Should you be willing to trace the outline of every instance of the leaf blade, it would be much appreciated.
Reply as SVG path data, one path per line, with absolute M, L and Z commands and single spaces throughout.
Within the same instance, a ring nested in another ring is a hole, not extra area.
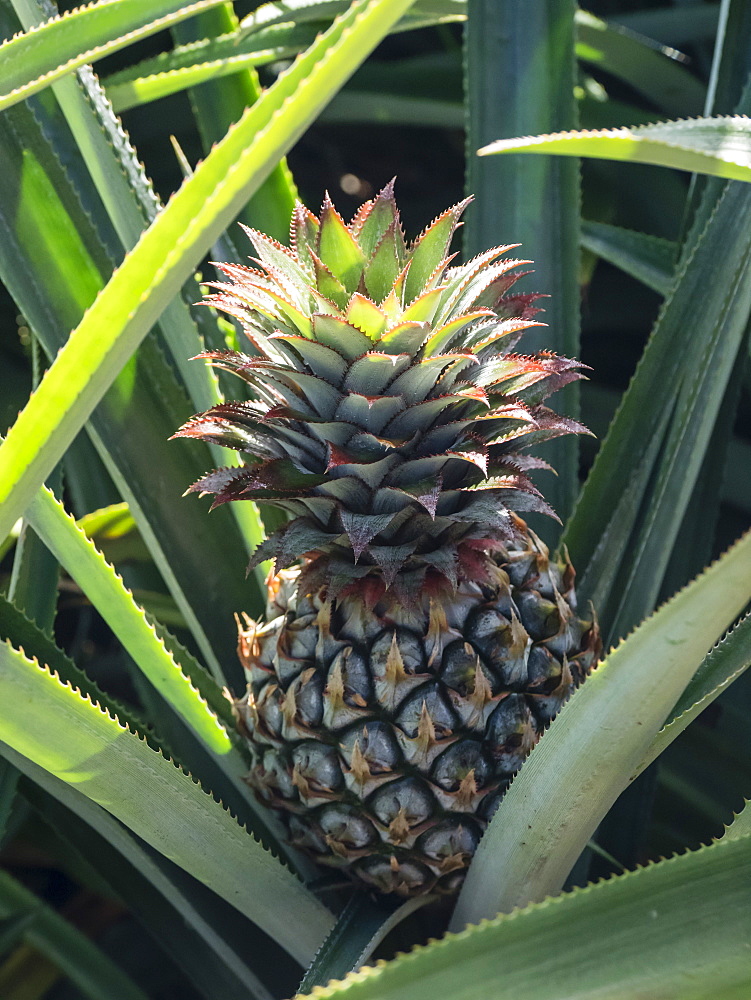
M 445 995 L 458 1000 L 511 1000 L 522 995 L 528 1000 L 583 1000 L 596 996 L 600 1000 L 623 1000 L 627 997 L 658 997 L 662 1000 L 712 1000 L 719 995 L 744 1000 L 751 982 L 747 958 L 747 914 L 751 899 L 751 885 L 747 877 L 751 839 L 748 835 L 732 842 L 716 844 L 576 891 L 452 935 L 315 991 L 316 1000 L 424 1000 Z
M 727 116 L 715 118 L 700 118 L 659 123 L 631 128 L 573 131 L 498 140 L 482 147 L 478 152 L 480 156 L 514 153 L 532 153 L 636 162 L 671 167 L 675 169 L 744 181 L 751 181 L 751 121 L 740 116 Z
M 102 707 L 87 700 L 24 654 L 5 643 L 0 646 L 0 705 L 0 740 L 104 807 L 148 843 L 202 881 L 278 939 L 291 954 L 303 963 L 310 959 L 331 919 L 329 912 L 306 891 L 300 882 L 181 770 L 124 727 Z M 25 705 L 23 716 L 9 706 Z
M 0 870 L 0 920 L 25 918 L 21 939 L 55 964 L 66 977 L 75 984 L 87 1000 L 106 1000 L 114 995 L 127 1000 L 147 1000 L 146 995 L 120 967 L 107 956 L 85 935 L 6 872 Z
M 153 0 L 145 7 L 127 0 L 101 0 L 81 8 L 75 8 L 3 43 L 0 47 L 0 111 L 27 98 L 79 67 L 103 57 L 195 14 L 215 6 L 224 0 L 200 0 L 187 4 L 179 0 Z

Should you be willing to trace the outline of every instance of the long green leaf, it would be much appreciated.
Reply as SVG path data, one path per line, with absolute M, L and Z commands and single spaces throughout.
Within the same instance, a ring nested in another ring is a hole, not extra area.
M 579 572 L 585 572 L 599 540 L 614 529 L 625 540 L 625 526 L 614 523 L 612 514 L 628 489 L 645 453 L 645 442 L 650 442 L 675 406 L 675 392 L 687 372 L 692 379 L 698 371 L 700 355 L 712 341 L 720 345 L 725 334 L 732 341 L 743 327 L 748 308 L 746 283 L 743 279 L 751 247 L 751 190 L 744 185 L 729 185 L 693 251 L 684 255 L 671 296 L 665 303 L 633 379 L 603 443 L 563 539 Z M 728 272 L 722 281 L 705 281 L 722 259 Z M 626 543 L 610 550 L 610 561 L 619 565 L 627 547 Z M 585 577 L 584 595 L 599 591 L 599 582 L 591 575 Z M 635 522 L 637 507 L 630 514 Z
M 677 54 L 656 44 L 650 45 L 644 37 L 640 37 L 621 27 L 612 25 L 586 11 L 579 10 L 576 15 L 577 37 L 577 55 L 580 60 L 591 64 L 624 81 L 668 114 L 681 116 L 701 113 L 704 103 L 705 87 L 678 58 Z
M 25 918 L 20 939 L 53 962 L 76 986 L 86 1000 L 110 1000 L 114 996 L 127 1000 L 147 1000 L 147 996 L 120 967 L 109 958 L 80 931 L 65 920 L 54 910 L 8 874 L 0 870 L 0 920 L 12 920 L 21 917 Z
M 609 160 L 645 163 L 736 180 L 751 181 L 751 122 L 739 115 L 658 123 L 639 127 L 576 132 L 572 131 L 500 140 L 490 143 L 479 150 L 480 156 L 514 153 L 532 153 L 573 157 L 591 157 Z
M 612 626 L 612 636 L 625 635 L 652 610 L 658 598 L 674 545 L 681 544 L 680 528 L 695 488 L 723 400 L 736 365 L 742 365 L 747 352 L 741 349 L 747 335 L 751 302 L 751 260 L 747 260 L 733 272 L 731 263 L 725 290 L 727 303 L 719 322 L 708 329 L 695 350 L 678 391 L 673 418 L 655 473 L 655 481 L 648 495 L 648 505 L 641 513 L 621 575 L 616 613 Z M 746 188 L 746 218 L 751 225 L 751 189 Z M 708 517 L 704 529 L 711 530 Z
M 608 655 L 565 706 L 517 775 L 480 843 L 457 905 L 452 927 L 459 928 L 559 891 L 572 867 L 608 810 L 630 781 L 664 721 L 712 645 L 751 598 L 751 532 L 702 575 L 673 598 Z
M 140 671 L 178 716 L 196 735 L 208 753 L 210 766 L 219 770 L 222 785 L 230 790 L 232 804 L 252 826 L 254 832 L 295 866 L 296 857 L 285 845 L 283 834 L 269 811 L 260 807 L 243 780 L 248 764 L 236 744 L 233 728 L 225 726 L 226 709 L 215 704 L 221 696 L 214 683 L 190 656 L 185 657 L 185 670 L 174 654 L 181 651 L 179 644 L 157 632 L 115 572 L 60 504 L 47 490 L 42 490 L 28 508 L 27 517 L 49 549 L 79 584 L 130 655 Z M 62 677 L 78 686 L 77 672 L 63 663 Z M 98 691 L 86 681 L 80 689 L 96 699 Z M 202 774 L 194 760 L 203 760 L 192 756 L 184 759 L 196 774 Z M 38 648 L 43 658 L 48 651 L 37 640 L 29 653 Z M 57 658 L 53 649 L 51 667 L 56 668 Z M 213 790 L 214 781 L 207 778 L 207 782 Z
M 612 20 L 634 32 L 647 36 L 669 46 L 678 47 L 690 42 L 700 42 L 715 36 L 718 25 L 719 3 L 671 6 L 663 6 L 651 9 L 643 8 L 633 12 L 624 10 L 613 14 Z
M 0 740 L 103 806 L 143 839 L 206 884 L 279 941 L 299 962 L 308 963 L 332 921 L 329 912 L 304 889 L 302 884 L 187 775 L 120 724 L 102 708 L 86 699 L 22 653 L 3 643 L 0 652 Z M 17 711 L 18 705 L 25 705 L 23 714 Z
M 324 22 L 345 12 L 349 4 L 349 0 L 272 0 L 259 6 L 240 21 L 243 31 L 253 32 L 263 27 L 286 22 L 293 21 L 298 24 L 309 22 Z M 413 7 L 402 15 L 405 23 L 419 22 L 422 26 L 426 21 L 432 24 L 434 19 L 460 19 L 466 15 L 466 0 L 415 0 Z
M 629 542 L 657 459 L 673 409 L 666 407 L 658 415 L 642 454 L 630 469 L 630 475 L 612 511 L 582 574 L 578 587 L 579 598 L 590 602 L 600 616 L 601 625 L 606 627 L 606 638 L 610 632 L 610 619 L 603 621 L 603 614 L 608 608 L 608 601 L 618 584 L 622 563 L 623 553 L 628 551 Z M 564 534 L 564 545 L 571 523 L 578 524 L 578 505 L 571 521 Z M 588 498 L 583 493 L 578 504 L 584 504 Z
M 141 339 L 221 230 L 326 102 L 407 8 L 411 0 L 358 0 L 347 15 L 336 22 L 246 114 L 234 130 L 210 153 L 141 238 L 55 360 L 39 388 L 0 446 L 0 537 L 7 533 Z M 62 415 L 54 427 L 50 427 L 49 412 Z
M 203 86 L 191 90 L 189 94 L 192 109 L 201 140 L 204 155 L 208 154 L 212 147 L 241 116 L 246 107 L 256 102 L 261 94 L 261 85 L 254 68 L 238 70 L 227 78 L 214 76 Z M 240 221 L 283 243 L 288 239 L 291 218 L 297 196 L 297 190 L 287 163 L 284 159 L 273 170 L 247 204 L 240 216 Z M 230 4 L 225 5 L 174 27 L 172 33 L 175 40 L 182 45 L 196 42 L 208 37 L 220 37 L 237 31 L 239 22 Z
M 59 561 L 76 580 L 121 641 L 128 652 L 157 689 L 209 748 L 219 755 L 232 752 L 232 741 L 227 731 L 163 644 L 115 572 L 50 492 L 43 488 L 28 507 L 27 516 L 37 532 Z
M 184 89 L 294 56 L 310 44 L 323 23 L 347 10 L 349 0 L 316 0 L 312 3 L 293 0 L 293 2 L 264 4 L 243 20 L 239 29 L 213 38 L 196 39 L 115 73 L 105 79 L 105 86 L 116 110 L 120 111 L 152 101 Z M 396 32 L 464 20 L 466 7 L 465 0 L 416 0 L 413 7 L 390 30 Z
M 23 649 L 27 655 L 43 662 L 65 682 L 75 687 L 88 698 L 100 702 L 103 698 L 103 693 L 95 682 L 83 671 L 32 621 L 8 599 L 0 595 L 0 640 L 10 642 Z M 108 706 L 124 724 L 153 741 L 146 722 L 140 714 L 116 699 L 108 697 Z
M 667 295 L 673 283 L 678 246 L 673 241 L 616 226 L 594 221 L 582 220 L 581 233 L 582 246 L 632 276 L 663 296 Z
M 218 678 L 234 661 L 232 612 L 252 604 L 254 590 L 243 583 L 244 540 L 230 516 L 219 516 L 209 523 L 198 505 L 174 503 L 189 483 L 195 480 L 213 459 L 210 450 L 167 441 L 176 428 L 195 412 L 153 336 L 148 336 L 114 382 L 88 420 L 87 430 L 121 494 L 126 499 L 157 565 L 192 632 L 204 661 Z M 4 283 L 51 359 L 65 343 L 71 326 L 78 324 L 123 252 L 79 151 L 53 101 L 34 98 L 0 115 L 0 270 Z M 208 563 L 193 541 L 202 536 L 215 554 Z M 14 30 L 5 7 L 0 5 L 0 22 L 4 31 Z M 190 342 L 190 328 L 182 325 L 186 343 Z M 81 450 L 77 441 L 69 459 Z M 232 683 L 241 681 L 238 669 Z
M 180 0 L 100 0 L 87 6 L 73 9 L 3 43 L 0 47 L 0 111 L 28 97 L 81 66 L 115 52 L 184 19 L 215 6 L 224 0 L 200 0 L 187 4 Z
M 364 894 L 353 894 L 339 917 L 338 921 L 321 947 L 300 985 L 299 993 L 308 993 L 316 986 L 323 986 L 333 979 L 342 979 L 348 972 L 359 969 L 369 958 L 383 940 L 400 922 L 420 908 L 435 901 L 435 897 L 425 896 L 413 898 L 397 906 L 385 899 L 376 900 Z
M 172 94 L 229 76 L 293 57 L 310 45 L 316 35 L 316 27 L 305 25 L 283 24 L 249 35 L 238 32 L 216 38 L 178 46 L 171 52 L 163 53 L 104 78 L 104 86 L 115 111 L 120 112 L 155 101 Z
M 24 775 L 23 796 L 76 849 L 96 858 L 106 873 L 106 881 L 182 967 L 191 980 L 210 997 L 213 992 L 225 990 L 224 995 L 244 996 L 246 992 L 260 1000 L 271 999 L 247 964 L 247 935 L 254 928 L 233 911 L 246 934 L 245 947 L 238 948 L 222 938 L 213 910 L 220 899 L 133 834 L 129 829 L 72 785 L 63 782 L 5 744 L 0 744 L 0 753 Z
M 685 728 L 739 677 L 751 666 L 751 616 L 746 616 L 708 655 L 687 686 L 649 748 L 638 768 L 639 773 L 646 769 Z
M 431 1000 L 439 995 L 458 1000 L 563 1000 L 635 1000 L 639 998 L 670 1000 L 744 1000 L 751 989 L 751 965 L 748 961 L 748 915 L 751 904 L 751 837 L 747 836 L 662 862 L 487 922 L 356 974 L 315 993 L 316 1000 Z
M 748 40 L 751 35 L 751 10 L 745 0 L 724 0 L 719 6 L 721 14 L 715 39 L 715 51 L 708 88 L 705 114 L 743 113 L 743 109 L 736 107 L 747 84 L 751 63 Z

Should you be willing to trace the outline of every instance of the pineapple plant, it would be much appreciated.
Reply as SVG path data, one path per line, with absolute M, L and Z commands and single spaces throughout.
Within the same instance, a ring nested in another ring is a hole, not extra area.
M 751 617 L 721 637 L 751 599 L 751 535 L 655 611 L 655 607 L 750 523 L 738 474 L 749 435 L 733 420 L 747 347 L 751 258 L 751 188 L 741 183 L 681 184 L 678 176 L 641 174 L 628 194 L 618 164 L 585 171 L 580 198 L 578 165 L 546 154 L 570 149 L 748 176 L 732 158 L 748 136 L 749 94 L 741 94 L 750 24 L 721 17 L 712 72 L 717 116 L 611 131 L 624 109 L 573 58 L 589 58 L 652 82 L 648 108 L 693 115 L 710 53 L 695 70 L 570 5 L 551 5 L 533 24 L 510 5 L 469 4 L 464 36 L 467 179 L 481 206 L 464 241 L 473 255 L 512 233 L 541 263 L 536 286 L 555 293 L 547 316 L 557 353 L 578 358 L 580 282 L 592 280 L 584 330 L 598 382 L 582 392 L 583 413 L 603 443 L 563 534 L 576 567 L 580 615 L 593 599 L 611 650 L 522 765 L 485 830 L 460 893 L 431 907 L 359 890 L 343 898 L 321 892 L 379 863 L 429 874 L 441 891 L 461 877 L 461 851 L 431 859 L 424 835 L 453 820 L 476 834 L 502 787 L 492 740 L 461 715 L 444 654 L 459 637 L 475 654 L 474 674 L 503 705 L 521 694 L 539 724 L 530 687 L 501 689 L 502 658 L 481 648 L 477 611 L 498 606 L 494 574 L 506 573 L 512 593 L 502 616 L 531 635 L 526 671 L 546 641 L 532 635 L 512 558 L 530 536 L 513 519 L 526 511 L 503 500 L 518 533 L 487 527 L 482 545 L 464 544 L 458 521 L 433 537 L 433 551 L 453 545 L 456 586 L 436 562 L 399 594 L 400 582 L 431 552 L 429 528 L 390 582 L 378 557 L 384 530 L 356 555 L 342 513 L 370 514 L 369 499 L 411 492 L 391 469 L 357 501 L 332 495 L 331 518 L 311 517 L 314 527 L 342 537 L 280 553 L 267 624 L 243 622 L 245 656 L 258 677 L 244 706 L 254 788 L 287 819 L 287 836 L 335 866 L 320 883 L 244 781 L 249 761 L 222 688 L 235 659 L 232 609 L 259 610 L 261 571 L 245 585 L 236 558 L 263 540 L 254 505 L 230 503 L 206 517 L 204 504 L 178 498 L 212 463 L 204 440 L 166 441 L 193 414 L 221 402 L 210 371 L 187 358 L 207 345 L 238 348 L 210 310 L 189 312 L 173 294 L 195 303 L 194 268 L 234 216 L 286 243 L 296 190 L 281 157 L 407 7 L 407 0 L 355 0 L 325 34 L 313 39 L 332 4 L 273 4 L 232 25 L 232 4 L 146 12 L 167 47 L 164 15 L 194 22 L 172 25 L 179 47 L 103 80 L 111 101 L 148 103 L 160 87 L 205 81 L 179 112 L 131 119 L 140 148 L 132 149 L 93 73 L 60 79 L 77 61 L 142 37 L 143 5 L 92 4 L 23 31 L 47 7 L 35 1 L 2 5 L 4 66 L 1 276 L 7 290 L 3 382 L 7 435 L 0 445 L 0 916 L 4 933 L 0 992 L 129 998 L 314 996 L 352 1000 L 552 996 L 748 996 L 749 808 L 730 822 L 749 786 L 745 745 Z M 372 128 L 325 127 L 326 164 L 364 165 L 361 191 L 376 173 L 409 162 L 415 210 L 446 184 L 444 205 L 457 200 L 456 135 L 410 128 L 382 133 L 373 101 L 425 123 L 425 103 L 399 102 L 395 87 L 427 97 L 432 86 L 402 35 L 374 76 L 388 79 L 388 92 L 343 95 Z M 408 645 L 426 656 L 424 699 L 435 757 L 416 764 L 400 710 L 381 703 L 377 641 L 395 642 L 406 678 L 418 676 Z M 445 463 L 436 500 L 436 520 L 457 514 L 496 477 L 504 434 L 483 435 L 495 389 L 483 383 L 489 406 L 462 410 L 478 453 L 488 446 L 488 468 Z M 300 727 L 295 657 L 323 677 L 321 722 L 302 737 L 285 721 L 275 743 L 259 706 L 277 685 Z M 166 166 L 157 118 L 207 157 L 162 208 L 139 164 Z M 267 51 L 270 34 L 309 48 L 260 93 L 250 70 L 205 60 L 218 50 Z M 376 792 L 409 777 L 436 811 L 406 837 L 375 813 Z M 435 762 L 460 742 L 480 744 L 472 776 L 477 802 L 452 811 Z M 559 478 L 553 506 L 566 513 L 595 448 L 570 436 L 553 441 Z M 580 242 L 665 297 L 652 336 L 610 426 L 612 410 L 656 307 L 629 279 L 579 256 Z M 362 854 L 320 822 L 333 805 L 378 835 Z M 342 778 L 315 788 L 301 755 L 334 747 Z M 276 333 L 301 332 L 266 301 L 257 322 L 266 362 Z M 298 348 L 276 341 L 284 366 L 300 373 L 300 396 L 272 404 L 304 411 L 302 375 L 346 378 L 301 367 Z M 451 116 L 449 57 L 445 28 L 431 34 L 441 53 L 439 114 Z M 367 737 L 371 720 L 399 752 L 391 773 L 379 769 Z M 318 281 L 311 282 L 329 304 L 301 304 L 304 317 L 323 312 L 366 332 Z M 296 155 L 304 188 L 318 188 L 317 164 L 315 131 Z M 544 158 L 472 155 L 495 137 L 543 130 L 555 134 L 502 142 L 489 151 L 545 153 Z M 458 338 L 439 350 L 473 353 L 460 377 L 466 384 L 491 352 Z M 315 452 L 317 436 L 266 412 L 257 419 L 278 440 L 296 430 Z M 340 657 L 341 704 L 324 717 L 338 641 L 353 649 Z M 65 450 L 64 504 L 39 488 Z M 292 796 L 282 795 L 264 770 L 267 750 L 285 765 Z M 329 465 L 326 461 L 279 449 L 301 476 Z M 299 497 L 288 531 L 308 502 L 328 496 L 322 484 Z M 349 668 L 359 664 L 373 686 L 357 698 Z M 332 464 L 326 475 L 351 492 L 357 476 Z M 496 303 L 498 324 L 513 319 L 510 287 Z M 405 434 L 397 458 L 430 458 Z M 465 932 L 391 958 L 444 929 Z M 364 265 L 361 295 L 385 306 Z M 505 395 L 531 411 L 541 406 L 517 387 Z M 434 721 L 436 700 L 457 727 L 449 734 Z M 258 473 L 268 456 L 253 446 L 244 461 Z M 377 947 L 384 962 L 348 977 Z M 658 758 L 657 784 L 633 782 Z M 364 575 L 335 580 L 336 559 Z M 514 361 L 511 333 L 495 347 Z M 434 15 L 415 3 L 413 27 Z M 685 11 L 660 21 L 683 31 Z M 345 708 L 365 717 L 335 725 Z M 581 205 L 605 214 L 580 222 Z M 414 518 L 427 511 L 412 488 Z M 335 270 L 317 238 L 311 249 Z M 80 433 L 87 418 L 95 455 Z M 718 474 L 730 447 L 731 476 Z
M 280 509 L 287 519 L 256 549 L 250 567 L 272 559 L 266 622 L 240 621 L 239 652 L 249 686 L 234 708 L 253 757 L 249 781 L 259 798 L 282 814 L 290 842 L 314 858 L 381 892 L 407 896 L 458 889 L 483 831 L 516 771 L 564 701 L 586 675 L 601 651 L 595 616 L 577 611 L 573 569 L 565 553 L 554 557 L 519 515 L 529 510 L 555 515 L 527 474 L 546 465 L 526 449 L 554 437 L 587 430 L 543 405 L 547 395 L 581 376 L 580 363 L 545 352 L 530 357 L 513 351 L 524 330 L 536 325 L 538 296 L 511 291 L 527 262 L 507 257 L 514 246 L 495 247 L 462 265 L 452 266 L 451 241 L 468 200 L 446 210 L 410 245 L 405 242 L 391 182 L 346 224 L 327 197 L 318 218 L 298 202 L 292 217 L 290 249 L 251 229 L 256 266 L 218 265 L 230 282 L 216 282 L 206 301 L 240 322 L 252 352 L 206 351 L 198 356 L 248 382 L 252 398 L 218 404 L 184 424 L 176 435 L 228 446 L 243 453 L 243 465 L 210 471 L 189 490 L 215 496 L 213 506 L 248 499 Z

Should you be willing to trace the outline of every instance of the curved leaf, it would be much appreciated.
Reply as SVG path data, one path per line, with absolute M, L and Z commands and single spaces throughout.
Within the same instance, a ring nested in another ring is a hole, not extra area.
M 245 18 L 238 31 L 185 44 L 112 74 L 103 81 L 115 109 L 121 111 L 149 102 L 190 87 L 245 70 L 292 57 L 311 43 L 322 23 L 347 11 L 349 0 L 292 0 L 292 2 L 264 4 Z M 466 0 L 416 0 L 413 7 L 391 28 L 391 33 L 465 20 Z
M 103 57 L 193 15 L 220 4 L 224 0 L 200 0 L 187 4 L 180 0 L 149 0 L 149 4 L 135 3 L 131 0 L 100 0 L 85 6 L 73 9 L 9 40 L 0 45 L 0 111 L 26 98 L 79 67 Z
M 0 740 L 105 808 L 149 844 L 218 893 L 275 938 L 301 963 L 309 962 L 332 921 L 330 913 L 213 798 L 201 790 L 188 775 L 132 733 L 98 705 L 86 699 L 40 665 L 4 642 L 0 647 Z
M 315 1000 L 431 1000 L 440 995 L 457 1000 L 593 1000 L 635 1000 L 639 998 L 667 1000 L 745 1000 L 751 989 L 751 964 L 748 960 L 748 915 L 751 904 L 751 838 L 747 835 L 643 868 L 489 921 L 352 975 L 315 992 Z
M 224 755 L 232 751 L 233 743 L 227 731 L 166 648 L 116 573 L 51 493 L 43 488 L 26 511 L 28 519 L 47 546 L 78 583 L 113 630 L 136 663 L 161 694 L 215 753 Z
M 106 873 L 106 880 L 174 958 L 179 949 L 179 961 L 193 982 L 208 995 L 224 987 L 227 996 L 248 994 L 248 1000 L 270 1000 L 270 996 L 248 965 L 247 948 L 238 948 L 222 938 L 214 912 L 221 899 L 146 844 L 109 813 L 70 784 L 66 784 L 5 744 L 0 744 L 0 752 L 15 772 L 25 776 L 22 786 L 24 798 L 65 837 L 69 838 L 84 855 L 95 857 Z M 245 930 L 253 927 L 237 915 Z
M 691 437 L 696 452 L 689 455 L 689 468 L 673 465 L 671 485 L 684 503 L 701 454 L 696 446 L 696 436 L 706 448 L 712 413 L 703 411 L 700 403 L 710 401 L 715 413 L 718 405 L 717 390 L 702 359 L 719 352 L 725 380 L 748 316 L 750 290 L 748 280 L 751 243 L 751 188 L 738 184 L 728 185 L 695 245 L 685 249 L 672 291 L 661 311 L 639 365 L 603 443 L 563 537 L 575 565 L 584 576 L 582 595 L 608 598 L 610 584 L 603 589 L 603 581 L 624 558 L 634 554 L 628 544 L 649 489 L 657 491 L 648 481 L 656 465 L 643 464 L 648 452 L 653 463 L 666 435 L 672 435 L 671 451 L 688 446 Z M 656 572 L 644 580 L 644 592 L 654 600 L 663 577 Z M 627 512 L 628 524 L 613 519 L 613 512 L 631 492 L 634 498 Z M 596 547 L 609 533 L 617 537 L 617 544 L 601 547 L 599 566 L 588 567 Z M 662 544 L 650 554 L 664 566 L 667 546 Z M 723 279 L 706 282 L 706 277 L 716 269 Z
M 86 1000 L 110 1000 L 114 995 L 123 1000 L 147 1000 L 146 994 L 109 958 L 85 935 L 7 873 L 0 870 L 0 921 L 24 919 L 19 939 L 53 962 L 75 985 Z
M 591 64 L 624 81 L 666 113 L 672 115 L 687 115 L 701 113 L 704 106 L 705 87 L 699 79 L 691 73 L 674 49 L 663 47 L 616 24 L 611 24 L 582 9 L 576 12 L 577 40 L 577 55 L 580 60 Z
M 435 896 L 426 895 L 412 898 L 398 906 L 384 896 L 376 899 L 364 894 L 352 894 L 349 901 L 341 913 L 336 924 L 319 950 L 300 985 L 300 993 L 308 993 L 316 986 L 322 986 L 334 979 L 342 979 L 348 972 L 359 969 L 370 957 L 382 941 L 400 922 L 420 908 L 435 901 Z
M 741 115 L 712 118 L 699 118 L 658 123 L 639 127 L 562 132 L 519 138 L 497 140 L 477 150 L 480 156 L 507 153 L 538 153 L 644 163 L 665 166 L 686 171 L 751 182 L 751 120 Z
M 46 664 L 65 682 L 77 688 L 82 694 L 94 700 L 101 700 L 103 695 L 100 689 L 43 631 L 9 600 L 0 595 L 0 640 L 11 642 L 25 651 L 26 655 Z M 109 697 L 108 701 L 110 708 L 126 726 L 147 736 L 148 726 L 144 718 L 138 712 L 126 707 L 116 699 Z M 153 739 L 150 733 L 147 738 Z
M 751 666 L 751 614 L 747 616 L 711 650 L 685 689 L 638 767 L 639 774 L 711 703 Z
M 667 295 L 673 283 L 678 246 L 669 240 L 616 226 L 594 221 L 582 220 L 581 233 L 582 246 L 635 278 L 662 295 Z

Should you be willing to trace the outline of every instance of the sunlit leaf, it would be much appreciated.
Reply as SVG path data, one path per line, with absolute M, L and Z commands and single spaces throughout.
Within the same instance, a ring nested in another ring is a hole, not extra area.
M 751 120 L 740 116 L 713 117 L 660 123 L 640 127 L 574 132 L 561 132 L 521 138 L 500 139 L 479 149 L 480 156 L 513 153 L 530 153 L 582 157 L 660 165 L 686 171 L 751 182 Z

